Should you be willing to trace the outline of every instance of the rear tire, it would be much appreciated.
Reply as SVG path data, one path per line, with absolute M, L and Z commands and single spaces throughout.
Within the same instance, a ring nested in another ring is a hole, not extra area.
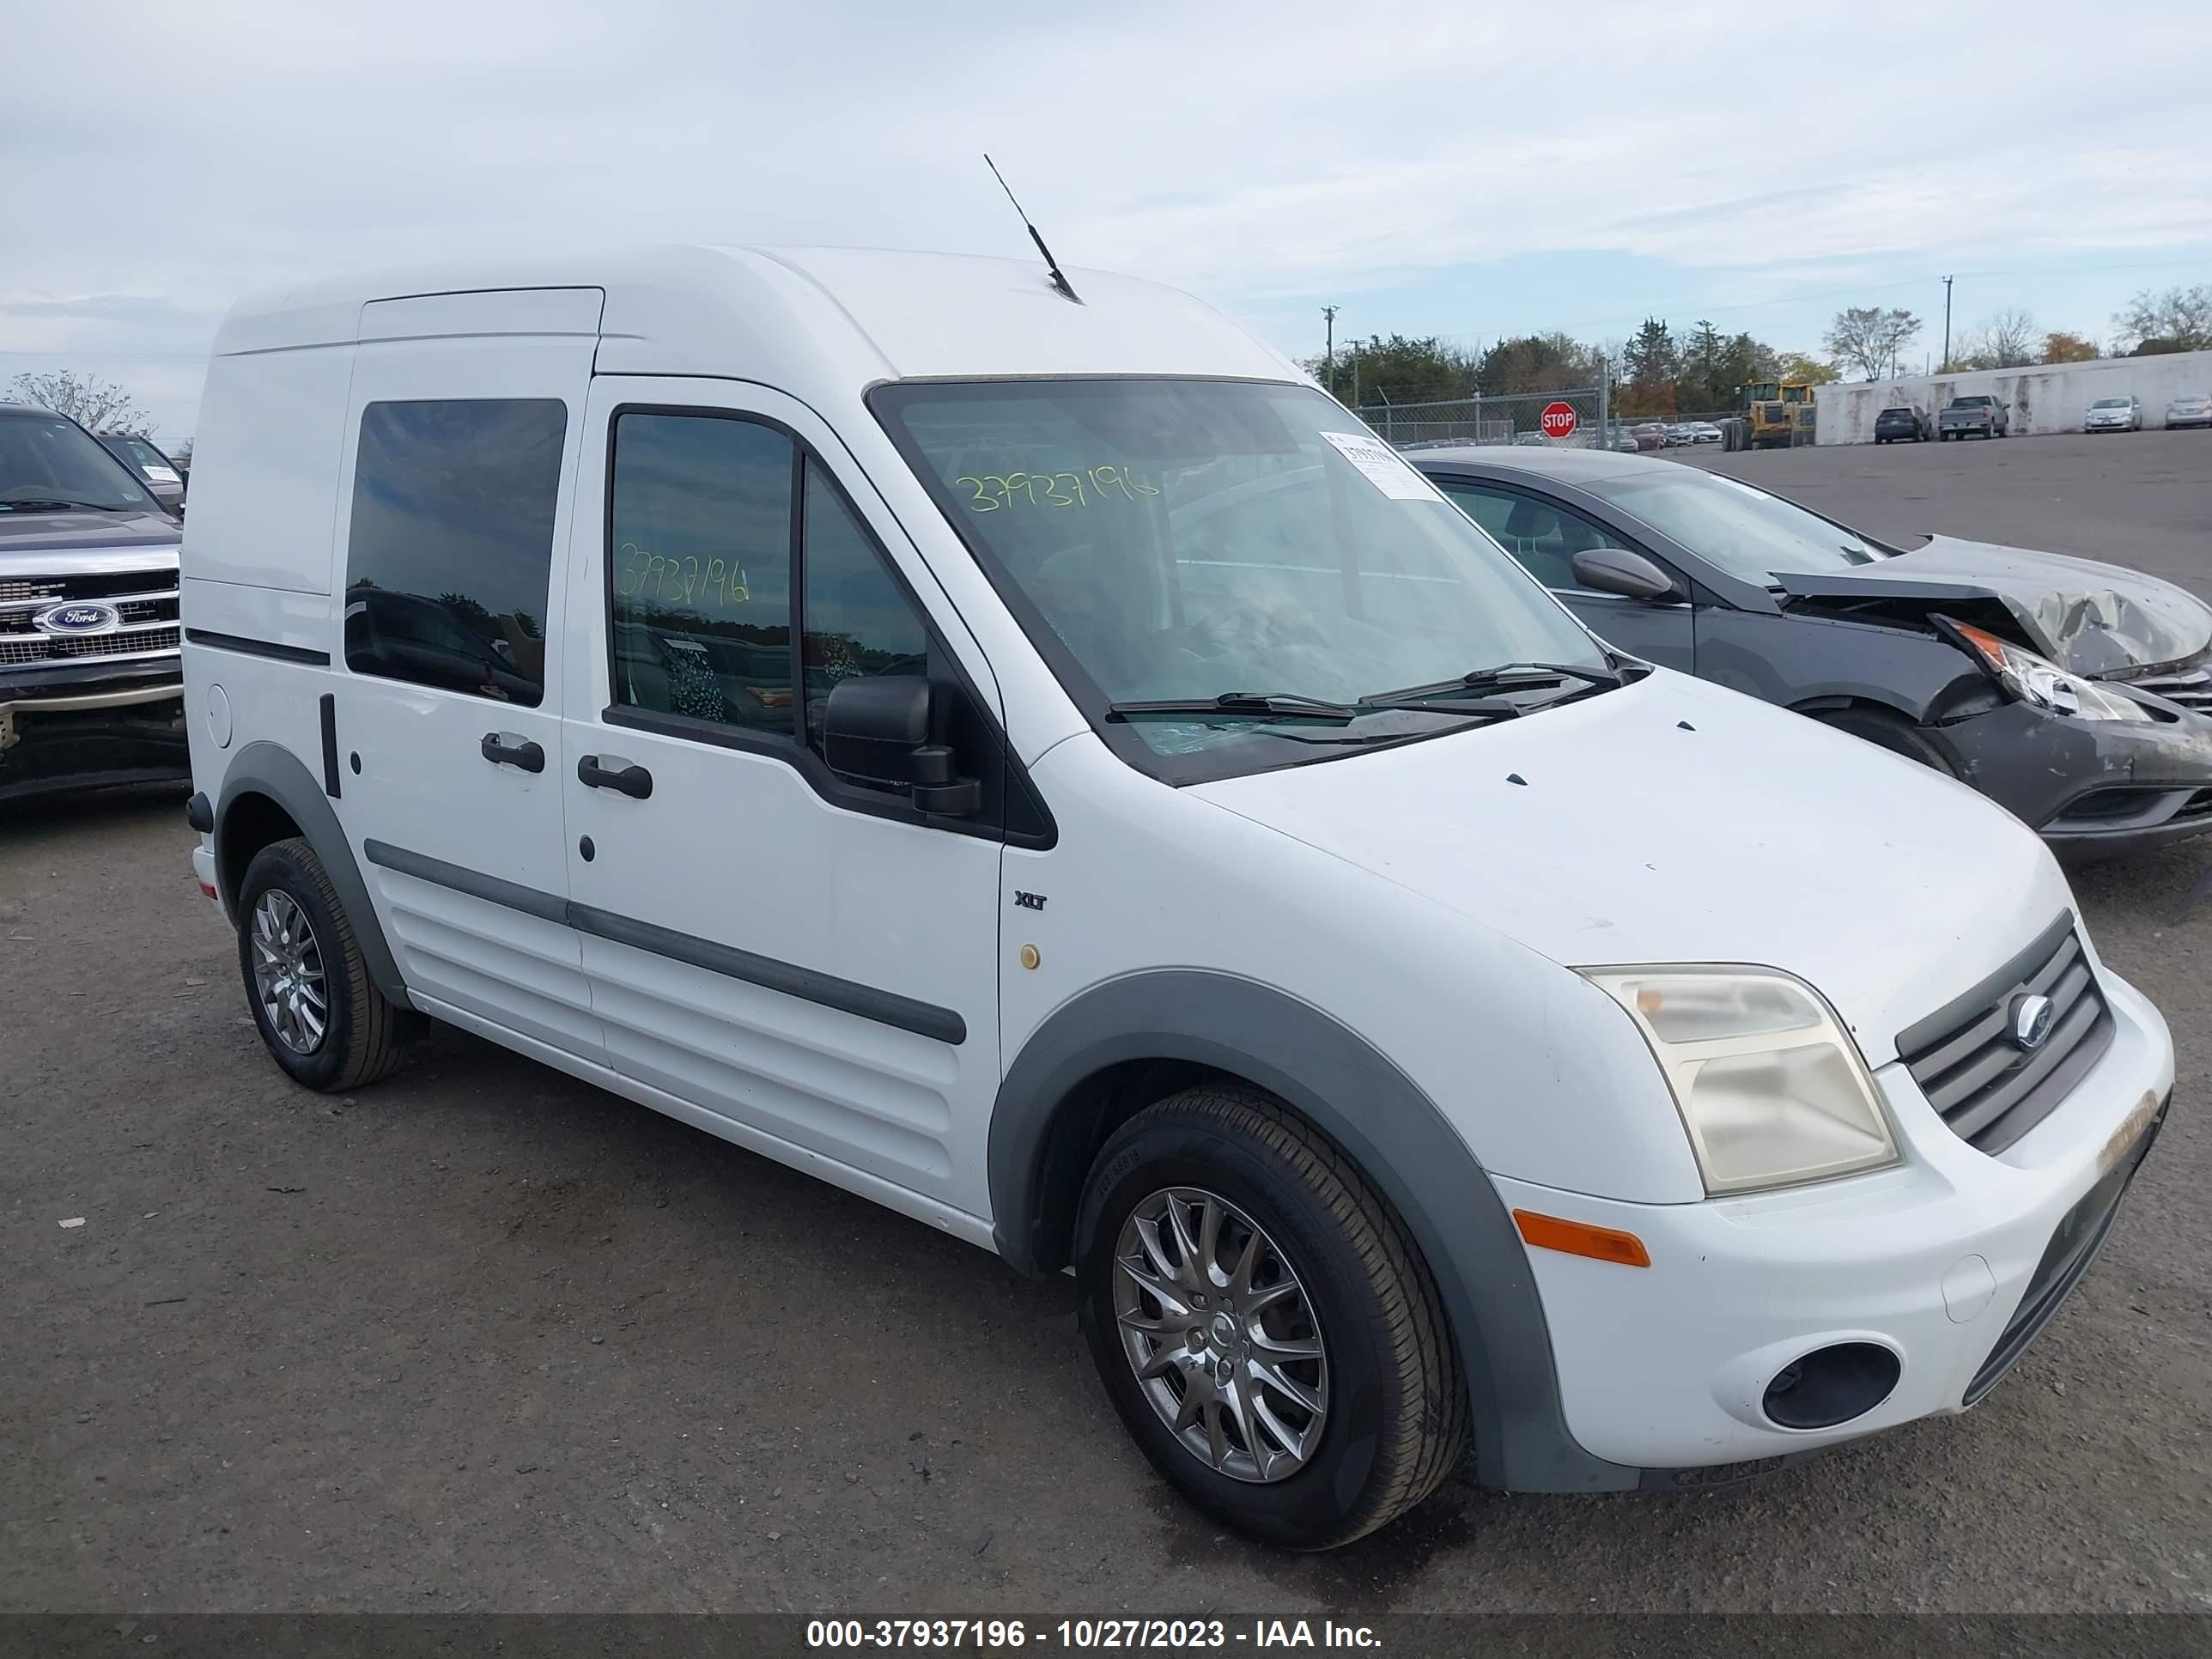
M 1954 777 L 1958 774 L 1949 759 L 1917 726 L 1902 716 L 1888 710 L 1856 706 L 1812 713 L 1812 719 Z
M 1399 1218 L 1342 1151 L 1264 1094 L 1232 1086 L 1200 1086 L 1170 1097 L 1132 1117 L 1102 1149 L 1087 1182 L 1076 1230 L 1083 1323 L 1109 1396 L 1153 1467 L 1202 1510 L 1251 1536 L 1292 1550 L 1334 1548 L 1384 1525 L 1430 1496 L 1462 1460 L 1469 1436 L 1467 1391 L 1433 1280 Z
M 321 862 L 306 839 L 292 838 L 265 846 L 250 861 L 238 893 L 240 966 L 249 1008 L 271 1058 L 296 1082 L 324 1092 L 343 1092 L 389 1074 L 399 1059 L 402 1015 L 374 984 L 350 923 Z

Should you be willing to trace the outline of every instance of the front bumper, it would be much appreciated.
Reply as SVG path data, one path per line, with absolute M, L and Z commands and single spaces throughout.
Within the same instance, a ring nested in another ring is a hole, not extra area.
M 1898 1169 L 1787 1191 L 1674 1206 L 1626 1204 L 1492 1177 L 1507 1205 L 1632 1232 L 1644 1242 L 1652 1265 L 1638 1269 L 1537 1248 L 1527 1252 L 1549 1325 L 1565 1423 L 1577 1443 L 1595 1457 L 1650 1472 L 1646 1484 L 1703 1483 L 1741 1464 L 1757 1468 L 1928 1416 L 1959 1413 L 1977 1401 L 2055 1311 L 2100 1243 L 2173 1083 L 2172 1048 L 2163 1020 L 2141 994 L 2106 972 L 2100 975 L 2118 1026 L 2111 1047 L 2059 1109 L 1997 1158 L 1981 1153 L 1952 1133 L 1896 1061 L 1878 1071 L 1907 1160 Z M 1887 1348 L 1900 1364 L 1894 1387 L 1869 1411 L 1828 1428 L 1786 1429 L 1765 1416 L 1761 1397 L 1776 1373 L 1809 1353 L 1845 1342 Z
M 2160 718 L 2144 721 L 2088 720 L 2047 713 L 2026 703 L 2009 702 L 1961 720 L 1923 729 L 1948 756 L 1961 779 L 2033 827 L 2063 860 L 2075 863 L 2142 851 L 2212 831 L 2212 719 L 2159 699 Z M 2124 691 L 2127 682 L 2110 679 L 2102 683 Z
M 144 662 L 40 667 L 0 678 L 0 799 L 131 783 L 182 780 L 190 775 L 188 744 L 177 659 L 170 657 Z

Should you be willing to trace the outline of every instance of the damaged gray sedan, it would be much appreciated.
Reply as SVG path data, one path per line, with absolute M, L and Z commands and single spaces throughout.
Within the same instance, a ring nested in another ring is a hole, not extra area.
M 1674 462 L 1586 450 L 1506 451 L 1472 447 L 1421 451 L 1407 457 L 1601 637 L 1627 652 L 1789 707 L 1957 777 L 2014 811 L 2064 856 L 2103 857 L 2212 830 L 2212 607 L 2173 585 L 2130 569 L 2081 558 L 1936 536 L 1911 551 L 1892 546 L 1740 480 Z

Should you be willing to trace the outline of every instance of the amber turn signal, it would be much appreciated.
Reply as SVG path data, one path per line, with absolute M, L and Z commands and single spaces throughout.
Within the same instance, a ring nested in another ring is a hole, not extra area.
M 1636 1267 L 1647 1267 L 1651 1264 L 1644 1244 L 1634 1234 L 1522 1210 L 1516 1210 L 1513 1216 L 1522 1237 L 1529 1245 Z

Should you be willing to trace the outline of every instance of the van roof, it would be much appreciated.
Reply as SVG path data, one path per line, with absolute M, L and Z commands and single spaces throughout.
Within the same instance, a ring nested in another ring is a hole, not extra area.
M 1069 270 L 1080 305 L 1055 292 L 1040 260 L 836 247 L 665 246 L 543 258 L 475 260 L 337 277 L 251 295 L 234 307 L 216 337 L 216 356 L 351 343 L 362 337 L 362 309 L 377 301 L 519 289 L 595 289 L 602 292 L 598 372 L 757 377 L 794 392 L 823 374 L 854 392 L 883 380 L 1038 375 L 1170 374 L 1286 380 L 1303 378 L 1294 364 L 1218 312 L 1174 288 L 1092 270 Z

